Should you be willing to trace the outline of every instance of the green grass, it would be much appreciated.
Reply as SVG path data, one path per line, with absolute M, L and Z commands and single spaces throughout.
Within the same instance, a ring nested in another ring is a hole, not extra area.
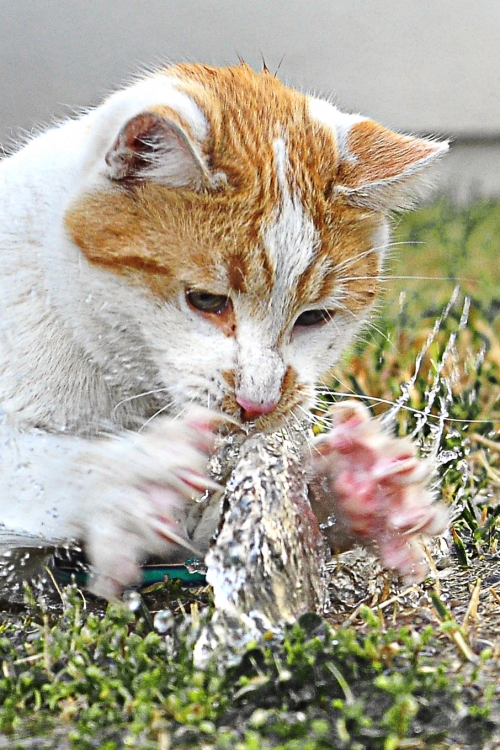
M 406 278 L 389 281 L 389 299 L 395 300 L 403 293 L 417 319 L 422 315 L 437 315 L 457 284 L 471 297 L 474 307 L 489 320 L 493 320 L 500 308 L 500 265 L 496 262 L 500 251 L 500 213 L 498 205 L 495 201 L 478 202 L 466 208 L 456 207 L 444 198 L 418 211 L 406 213 L 396 225 L 393 236 L 394 244 L 389 261 L 389 277 L 401 276 Z
M 0 747 L 93 748 L 219 748 L 223 750 L 328 750 L 498 747 L 499 699 L 495 692 L 500 670 L 500 636 L 496 635 L 500 586 L 500 505 L 496 501 L 500 485 L 500 453 L 494 448 L 500 426 L 500 341 L 495 315 L 500 303 L 500 266 L 496 261 L 500 235 L 500 205 L 484 202 L 460 210 L 442 201 L 400 219 L 396 228 L 392 272 L 396 275 L 434 277 L 435 281 L 398 279 L 387 283 L 386 296 L 376 323 L 337 368 L 331 388 L 363 398 L 378 415 L 399 403 L 393 419 L 400 434 L 414 433 L 424 453 L 436 449 L 440 460 L 440 493 L 455 509 L 451 577 L 466 577 L 465 594 L 448 596 L 428 582 L 411 605 L 397 602 L 386 609 L 362 606 L 345 627 L 339 617 L 328 622 L 316 615 L 306 615 L 282 637 L 248 649 L 238 665 L 222 672 L 214 663 L 203 673 L 194 668 L 191 650 L 206 612 L 207 595 L 182 594 L 176 586 L 160 587 L 145 603 L 149 608 L 168 607 L 177 614 L 165 637 L 155 632 L 145 607 L 134 611 L 114 605 L 103 612 L 75 590 L 67 590 L 59 607 L 49 606 L 29 595 L 21 612 L 5 612 L 0 621 Z
M 436 662 L 433 628 L 428 626 L 420 634 L 410 628 L 388 628 L 366 607 L 361 612 L 366 631 L 362 634 L 351 628 L 334 632 L 319 615 L 307 614 L 280 639 L 248 650 L 239 665 L 220 674 L 215 664 L 203 673 L 193 667 L 190 650 L 198 632 L 198 618 L 182 616 L 165 639 L 149 630 L 144 620 L 122 607 L 110 606 L 104 616 L 83 613 L 79 592 L 68 590 L 64 598 L 64 615 L 52 625 L 46 613 L 33 611 L 24 624 L 32 637 L 14 646 L 5 627 L 0 639 L 3 674 L 0 684 L 0 729 L 16 748 L 16 736 L 56 735 L 78 748 L 157 747 L 214 747 L 226 750 L 277 748 L 314 750 L 370 747 L 385 750 L 401 747 L 402 738 L 415 737 L 419 742 L 438 743 L 452 731 L 479 748 L 489 730 L 487 699 L 478 701 L 473 689 L 475 674 L 447 676 L 445 667 Z

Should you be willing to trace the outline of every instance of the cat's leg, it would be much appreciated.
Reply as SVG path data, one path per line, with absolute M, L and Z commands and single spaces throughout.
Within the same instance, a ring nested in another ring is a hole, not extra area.
M 433 468 L 429 462 L 418 458 L 414 444 L 407 438 L 393 438 L 370 414 L 366 407 L 355 401 L 346 401 L 333 406 L 329 413 L 332 420 L 331 431 L 314 439 L 312 463 L 314 474 L 310 489 L 311 504 L 333 549 L 341 550 L 360 543 L 374 550 L 385 566 L 396 571 L 408 580 L 420 580 L 427 574 L 427 564 L 419 539 L 422 534 L 431 536 L 444 532 L 448 522 L 448 513 L 443 505 L 436 501 L 428 487 Z
M 200 409 L 183 419 L 157 419 L 148 430 L 92 441 L 70 436 L 50 434 L 39 431 L 17 432 L 4 422 L 0 428 L 1 451 L 0 496 L 0 551 L 21 547 L 41 547 L 77 541 L 84 544 L 93 568 L 92 590 L 108 598 L 115 598 L 124 586 L 136 581 L 139 575 L 139 561 L 146 554 L 165 554 L 177 543 L 188 543 L 184 528 L 184 507 L 186 500 L 214 485 L 207 475 L 206 460 L 213 447 L 212 418 Z

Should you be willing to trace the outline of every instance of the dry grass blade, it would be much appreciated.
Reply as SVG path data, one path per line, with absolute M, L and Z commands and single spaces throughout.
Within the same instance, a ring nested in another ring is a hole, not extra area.
M 478 578 L 472 592 L 467 609 L 462 622 L 462 627 L 465 633 L 469 627 L 469 623 L 473 623 L 477 621 L 478 617 L 478 609 L 481 586 L 481 579 Z

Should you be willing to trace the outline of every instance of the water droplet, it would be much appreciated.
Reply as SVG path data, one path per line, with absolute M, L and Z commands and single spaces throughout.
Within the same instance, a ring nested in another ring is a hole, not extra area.
M 439 453 L 437 459 L 437 464 L 444 464 L 453 461 L 459 457 L 457 452 L 453 450 L 444 450 Z
M 173 614 L 168 610 L 164 609 L 159 611 L 155 614 L 154 621 L 154 627 L 157 632 L 161 634 L 165 634 L 172 628 L 174 620 Z
M 207 570 L 206 566 L 204 562 L 196 558 L 191 558 L 185 561 L 185 566 L 190 573 L 194 573 L 198 572 L 204 574 L 205 574 Z
M 329 516 L 325 521 L 319 524 L 320 529 L 323 530 L 333 527 L 337 522 L 337 520 L 335 516 Z
M 133 590 L 129 591 L 124 591 L 122 599 L 123 601 L 130 611 L 134 612 L 138 610 L 141 604 L 141 595 L 136 591 Z

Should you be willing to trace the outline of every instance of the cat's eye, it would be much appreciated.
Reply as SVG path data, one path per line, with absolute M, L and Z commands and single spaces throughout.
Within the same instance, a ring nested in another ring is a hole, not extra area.
M 313 309 L 302 312 L 295 321 L 295 326 L 315 326 L 323 324 L 329 321 L 333 317 L 334 313 L 332 310 L 320 309 Z
M 229 298 L 224 295 L 213 294 L 205 291 L 193 291 L 195 290 L 186 292 L 186 298 L 191 307 L 201 312 L 212 314 L 221 314 L 227 309 L 229 302 Z

